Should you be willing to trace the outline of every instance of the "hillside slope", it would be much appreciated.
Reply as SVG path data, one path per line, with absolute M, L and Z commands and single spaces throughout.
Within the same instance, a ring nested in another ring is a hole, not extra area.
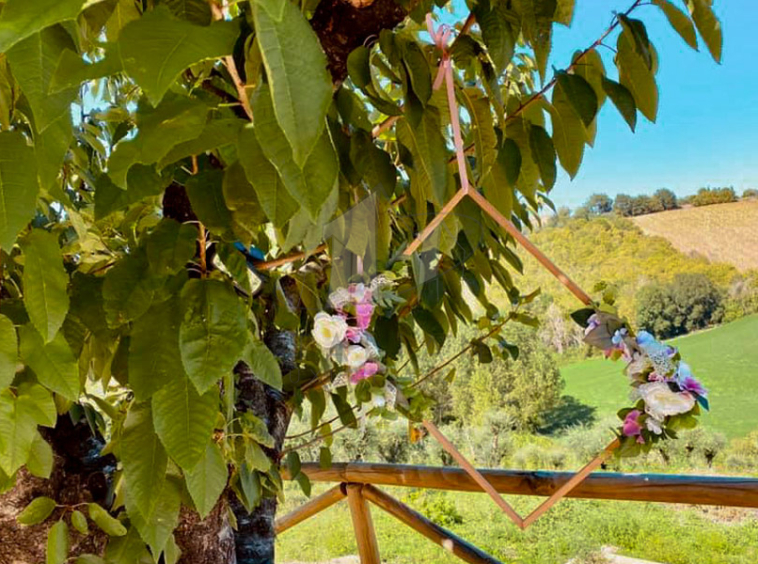
M 758 327 L 758 316 L 752 316 L 716 328 L 675 339 L 671 343 L 680 348 L 683 357 L 710 391 L 711 412 L 703 417 L 704 425 L 725 434 L 729 438 L 741 437 L 758 428 L 758 395 L 753 392 L 758 382 L 758 349 L 755 344 Z M 564 394 L 575 397 L 580 402 L 598 409 L 595 415 L 599 419 L 614 414 L 619 409 L 627 405 L 630 388 L 626 377 L 622 373 L 623 365 L 603 359 L 593 359 L 563 367 L 561 371 L 566 383 Z
M 633 218 L 634 223 L 649 235 L 662 236 L 671 242 L 677 249 L 686 254 L 696 253 L 716 262 L 727 262 L 742 270 L 758 268 L 758 199 L 731 203 L 669 211 Z
M 601 217 L 588 220 L 572 220 L 559 227 L 547 227 L 529 235 L 533 242 L 586 291 L 591 291 L 594 284 L 602 280 L 615 283 L 619 290 L 619 306 L 623 315 L 632 315 L 635 295 L 640 287 L 656 281 L 668 282 L 678 273 L 706 273 L 718 286 L 725 287 L 739 273 L 734 266 L 722 263 L 713 263 L 702 257 L 689 256 L 676 250 L 672 244 L 664 238 L 647 236 L 629 220 L 615 217 Z M 568 313 L 580 305 L 576 298 L 563 288 L 557 280 L 525 252 L 521 248 L 519 253 L 524 261 L 525 277 L 516 277 L 516 283 L 522 285 L 525 292 L 541 286 L 544 296 L 551 296 L 562 311 Z

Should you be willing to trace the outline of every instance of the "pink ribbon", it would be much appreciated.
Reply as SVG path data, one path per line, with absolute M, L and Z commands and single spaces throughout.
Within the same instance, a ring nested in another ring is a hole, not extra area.
M 428 32 L 437 48 L 441 50 L 442 56 L 433 87 L 436 91 L 440 87 L 444 78 L 445 82 L 451 122 L 453 130 L 455 151 L 463 191 L 468 193 L 469 185 L 465 157 L 459 119 L 455 97 L 453 69 L 448 47 L 448 43 L 453 29 L 443 23 L 435 32 L 433 21 L 430 12 L 426 16 Z

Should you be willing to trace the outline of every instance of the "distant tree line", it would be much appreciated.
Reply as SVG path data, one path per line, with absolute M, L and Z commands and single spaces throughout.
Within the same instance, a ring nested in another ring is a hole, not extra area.
M 604 193 L 597 193 L 590 196 L 584 204 L 573 211 L 565 207 L 558 210 L 556 219 L 558 223 L 571 217 L 582 219 L 613 213 L 622 217 L 632 217 L 677 209 L 683 206 L 693 206 L 697 207 L 738 201 L 740 199 L 733 187 L 714 188 L 704 187 L 699 189 L 697 193 L 679 199 L 674 192 L 666 188 L 658 189 L 653 195 L 644 195 L 632 196 L 622 193 L 613 198 Z M 758 199 L 758 189 L 746 189 L 742 195 L 742 199 Z

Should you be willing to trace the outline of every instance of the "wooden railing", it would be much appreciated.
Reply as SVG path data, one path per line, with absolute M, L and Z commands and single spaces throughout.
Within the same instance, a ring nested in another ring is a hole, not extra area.
M 380 557 L 368 502 L 374 504 L 461 559 L 472 564 L 499 564 L 499 561 L 380 490 L 377 485 L 409 487 L 455 491 L 482 492 L 480 487 L 463 469 L 366 463 L 333 464 L 329 469 L 323 469 L 317 464 L 303 464 L 302 469 L 313 482 L 339 483 L 338 485 L 277 520 L 276 531 L 280 534 L 346 498 L 350 508 L 361 564 L 380 564 Z M 566 497 L 594 499 L 640 501 L 758 508 L 758 478 L 646 474 L 593 473 Z M 572 473 L 490 470 L 481 470 L 482 474 L 500 494 L 550 496 L 572 477 Z

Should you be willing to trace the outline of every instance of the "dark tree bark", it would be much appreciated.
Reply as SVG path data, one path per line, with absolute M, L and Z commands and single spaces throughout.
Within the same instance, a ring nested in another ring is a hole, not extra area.
M 236 564 L 270 564 L 275 562 L 275 537 L 274 524 L 278 500 L 274 497 L 267 497 L 249 514 L 233 493 L 228 495 L 230 505 L 235 514 L 238 526 L 235 536 L 236 544 Z M 275 441 L 275 449 L 266 449 L 269 456 L 274 460 L 279 460 L 285 435 L 290 422 L 291 412 L 283 394 L 258 380 L 245 363 L 239 363 L 235 370 L 238 376 L 237 410 L 250 412 L 263 420 Z M 284 373 L 295 369 L 295 340 L 292 332 L 269 332 L 265 340 L 268 347 L 278 357 Z
M 109 502 L 108 495 L 111 475 L 115 469 L 116 461 L 112 456 L 99 456 L 104 443 L 98 437 L 94 437 L 86 423 L 73 424 L 69 416 L 61 416 L 55 429 L 43 429 L 44 438 L 51 444 L 54 454 L 54 467 L 49 481 L 34 477 L 24 469 L 20 469 L 15 488 L 0 496 L 0 563 L 31 562 L 44 562 L 47 533 L 51 525 L 65 514 L 65 509 L 57 509 L 47 522 L 30 527 L 21 527 L 15 519 L 33 499 L 42 496 L 50 497 L 59 504 L 72 506 L 81 503 L 95 502 L 107 506 Z M 90 553 L 101 554 L 108 537 L 93 528 L 92 534 L 85 536 L 79 534 L 71 527 L 71 555 Z
M 378 40 L 378 34 L 385 29 L 392 29 L 404 20 L 408 12 L 395 0 L 321 0 L 310 22 L 318 37 L 327 56 L 329 69 L 335 83 L 341 83 L 347 75 L 347 56 L 357 47 Z

